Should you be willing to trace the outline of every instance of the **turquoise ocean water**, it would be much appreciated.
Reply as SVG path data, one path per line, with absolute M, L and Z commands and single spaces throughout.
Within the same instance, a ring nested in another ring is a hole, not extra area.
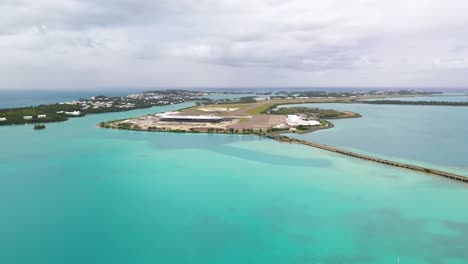
M 446 94 L 445 96 L 441 96 L 421 97 L 413 97 L 393 98 L 389 98 L 389 100 L 411 101 L 436 101 L 441 102 L 439 101 L 458 102 L 467 102 L 468 100 L 468 95 L 459 94 L 457 95 Z M 373 99 L 376 100 L 382 100 L 380 99 Z
M 351 119 L 331 120 L 335 125 L 334 129 L 323 130 L 301 135 L 295 134 L 289 135 L 303 139 L 346 148 L 362 153 L 369 154 L 398 161 L 442 169 L 468 176 L 468 107 L 433 106 L 391 105 L 343 104 L 306 104 L 301 106 L 357 112 L 361 114 L 361 118 Z
M 399 255 L 402 263 L 468 263 L 468 225 L 468 185 L 453 181 L 354 159 L 304 146 L 282 143 L 250 136 L 158 133 L 111 130 L 95 127 L 99 122 L 180 108 L 186 105 L 163 107 L 128 112 L 91 115 L 61 123 L 48 124 L 45 131 L 34 131 L 31 126 L 0 127 L 1 144 L 0 163 L 0 263 L 18 264 L 34 263 L 258 263 L 396 263 Z M 335 129 L 316 133 L 325 139 L 326 132 L 335 135 L 357 120 L 342 120 Z M 448 166 L 462 164 L 463 158 L 456 157 Z M 363 131 L 359 140 L 373 139 Z M 444 134 L 432 135 L 434 141 L 448 136 Z M 387 127 L 398 127 L 398 123 L 389 122 Z M 441 147 L 424 150 L 440 151 Z M 432 114 L 445 110 L 438 108 Z

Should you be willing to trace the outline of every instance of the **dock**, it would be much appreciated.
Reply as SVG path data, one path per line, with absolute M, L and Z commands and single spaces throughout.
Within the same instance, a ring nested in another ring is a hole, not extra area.
M 440 176 L 468 183 L 468 177 L 435 169 L 403 163 L 384 159 L 361 154 L 331 146 L 314 142 L 297 139 L 285 136 L 279 136 L 274 139 L 281 141 L 288 141 L 292 143 L 297 143 L 329 151 L 361 159 L 379 163 L 397 167 L 401 168 L 433 175 Z

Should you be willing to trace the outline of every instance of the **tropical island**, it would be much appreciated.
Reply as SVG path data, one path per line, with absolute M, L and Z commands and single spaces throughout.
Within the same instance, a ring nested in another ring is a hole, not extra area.
M 43 124 L 37 124 L 32 128 L 35 130 L 42 130 L 46 128 L 47 127 Z

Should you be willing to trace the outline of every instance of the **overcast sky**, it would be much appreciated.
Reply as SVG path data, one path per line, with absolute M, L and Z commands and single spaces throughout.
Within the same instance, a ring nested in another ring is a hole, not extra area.
M 0 89 L 68 89 L 172 87 L 335 86 L 389 86 L 402 87 L 419 86 L 468 87 L 468 0 L 462 0 L 267 0 L 23 0 L 0 0 Z

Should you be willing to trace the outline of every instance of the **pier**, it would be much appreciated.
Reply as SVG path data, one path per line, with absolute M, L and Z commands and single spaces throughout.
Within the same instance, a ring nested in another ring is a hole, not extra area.
M 323 144 L 297 139 L 284 136 L 278 136 L 274 139 L 281 141 L 288 141 L 292 143 L 297 143 L 321 149 L 361 159 L 379 163 L 397 167 L 406 169 L 444 177 L 459 181 L 468 182 L 468 177 L 430 168 L 402 163 L 394 161 L 383 159 L 361 154 L 346 150 L 335 147 L 330 146 Z

